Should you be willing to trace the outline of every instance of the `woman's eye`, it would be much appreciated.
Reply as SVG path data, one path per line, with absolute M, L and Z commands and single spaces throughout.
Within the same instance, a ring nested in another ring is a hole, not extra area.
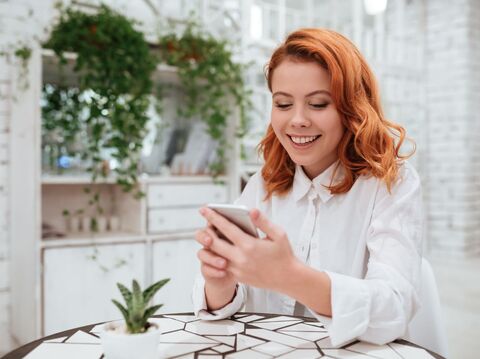
M 326 108 L 328 105 L 328 103 L 320 103 L 318 104 L 310 104 L 313 108 L 318 109 Z
M 285 109 L 291 106 L 290 104 L 276 104 L 276 107 L 281 109 Z

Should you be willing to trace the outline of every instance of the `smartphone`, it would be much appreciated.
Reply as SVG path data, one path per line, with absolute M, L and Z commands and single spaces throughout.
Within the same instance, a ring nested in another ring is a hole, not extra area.
M 251 220 L 249 213 L 249 209 L 245 206 L 241 205 L 221 204 L 207 204 L 207 207 L 215 211 L 236 225 L 246 233 L 250 235 L 258 238 L 259 237 L 257 229 Z

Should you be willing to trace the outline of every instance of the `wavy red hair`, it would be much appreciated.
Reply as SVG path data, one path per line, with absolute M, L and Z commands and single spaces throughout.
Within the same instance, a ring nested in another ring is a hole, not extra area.
M 329 72 L 331 79 L 331 93 L 332 99 L 341 117 L 345 132 L 338 146 L 338 157 L 345 174 L 340 182 L 327 188 L 334 194 L 347 193 L 360 175 L 372 176 L 384 180 L 389 191 L 397 178 L 400 162 L 414 154 L 416 144 L 409 155 L 400 155 L 400 149 L 406 137 L 405 128 L 387 120 L 384 115 L 381 105 L 378 87 L 374 76 L 364 58 L 354 44 L 344 36 L 332 30 L 307 28 L 295 31 L 288 36 L 285 42 L 276 49 L 265 69 L 265 73 L 270 91 L 272 91 L 272 75 L 282 61 L 288 60 L 318 63 Z M 287 193 L 292 187 L 295 170 L 295 165 L 269 125 L 265 136 L 259 144 L 259 152 L 263 153 L 265 161 L 262 171 L 268 199 L 274 194 L 281 195 Z

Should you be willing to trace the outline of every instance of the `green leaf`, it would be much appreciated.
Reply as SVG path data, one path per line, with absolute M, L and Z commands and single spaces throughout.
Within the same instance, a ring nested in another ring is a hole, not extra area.
M 131 306 L 132 296 L 132 292 L 122 284 L 121 283 L 117 283 L 117 286 L 123 297 L 128 308 L 132 307 Z
M 147 303 L 148 303 L 158 290 L 162 288 L 165 284 L 169 282 L 171 280 L 168 278 L 166 278 L 155 283 L 148 287 L 143 293 L 144 302 Z
M 125 307 L 120 303 L 117 300 L 113 299 L 112 300 L 112 301 L 115 305 L 120 311 L 126 322 L 130 321 L 129 320 L 129 313 Z
M 143 294 L 139 285 L 137 281 L 133 279 L 132 284 L 132 306 L 130 310 L 130 317 L 132 321 L 137 321 L 142 319 L 143 317 L 146 305 L 145 300 L 144 302 Z
M 163 306 L 163 304 L 158 304 L 160 305 L 155 305 L 146 309 L 144 316 L 144 320 L 146 321 L 152 316 L 156 313 L 155 312 Z

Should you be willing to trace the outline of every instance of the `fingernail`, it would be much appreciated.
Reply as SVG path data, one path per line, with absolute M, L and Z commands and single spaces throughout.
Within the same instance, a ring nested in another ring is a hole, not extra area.
M 212 240 L 210 236 L 206 235 L 205 234 L 204 240 L 204 244 L 208 245 L 209 244 L 210 244 Z
M 199 209 L 199 211 L 201 215 L 205 215 L 206 211 L 205 212 L 205 207 L 204 209 L 203 207 Z
M 220 266 L 226 265 L 225 264 L 225 260 L 221 259 L 217 261 L 217 265 Z

